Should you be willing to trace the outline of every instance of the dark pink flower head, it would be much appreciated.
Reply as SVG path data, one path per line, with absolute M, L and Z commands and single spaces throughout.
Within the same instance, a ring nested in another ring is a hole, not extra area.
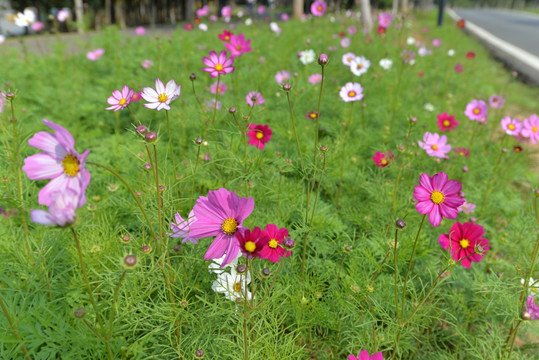
M 310 9 L 313 16 L 321 16 L 325 13 L 327 6 L 325 2 L 320 0 L 317 0 L 313 2 Z
M 226 42 L 230 42 L 231 38 L 231 37 L 233 34 L 232 32 L 225 30 L 224 29 L 223 33 L 218 35 L 218 37 L 221 41 Z
M 252 197 L 246 198 L 240 198 L 233 192 L 229 192 L 225 187 L 218 190 L 208 192 L 208 197 L 199 197 L 193 209 L 194 214 L 197 220 L 191 224 L 189 233 L 192 238 L 199 239 L 215 235 L 215 239 L 209 247 L 204 257 L 207 260 L 216 259 L 225 255 L 221 268 L 237 257 L 240 248 L 239 243 L 236 237 L 236 233 L 242 228 L 243 220 L 250 215 L 254 208 L 254 201 Z
M 372 158 L 375 163 L 376 167 L 385 167 L 389 165 L 395 158 L 393 154 L 389 149 L 386 154 L 380 151 L 377 151 L 375 155 Z
M 457 64 L 454 68 L 455 72 L 460 73 L 464 72 L 463 71 L 463 66 L 461 64 Z
M 243 34 L 235 35 L 232 34 L 230 37 L 230 42 L 224 44 L 227 49 L 231 54 L 231 58 L 238 57 L 242 55 L 243 53 L 247 53 L 251 51 L 250 42 L 252 40 L 248 39 L 246 40 Z
M 89 149 L 80 155 L 74 148 L 75 142 L 71 134 L 63 127 L 47 120 L 43 119 L 44 124 L 53 129 L 56 133 L 40 132 L 36 133 L 32 138 L 28 140 L 29 145 L 44 151 L 44 152 L 27 157 L 22 168 L 30 179 L 35 180 L 52 179 L 39 193 L 39 204 L 45 205 L 49 206 L 53 201 L 51 195 L 56 192 L 69 189 L 81 196 L 79 206 L 84 205 L 86 201 L 85 192 L 91 178 L 89 171 L 85 167 L 86 159 L 90 151 Z
M 438 114 L 437 116 L 438 120 L 437 123 L 439 127 L 440 131 L 450 131 L 456 128 L 459 124 L 459 122 L 455 120 L 455 116 L 454 115 L 450 115 L 449 116 L 447 112 L 442 113 L 444 114 Z
M 529 295 L 527 299 L 526 306 L 527 304 L 527 309 L 526 311 L 530 314 L 531 318 L 529 319 L 538 320 L 539 320 L 539 306 L 536 305 L 534 301 L 533 295 Z
M 429 220 L 433 227 L 439 226 L 443 217 L 450 219 L 455 219 L 458 215 L 458 207 L 466 201 L 462 197 L 458 195 L 461 190 L 461 183 L 454 180 L 448 180 L 448 176 L 444 171 L 436 174 L 431 178 L 428 174 L 424 173 L 420 176 L 419 185 L 414 188 L 414 197 L 417 201 L 416 206 L 416 210 L 421 214 L 429 214 Z
M 272 133 L 272 129 L 269 128 L 268 125 L 264 125 L 250 124 L 249 126 L 249 130 L 247 134 L 249 138 L 248 144 L 254 146 L 258 147 L 260 150 L 264 149 L 266 143 L 270 141 Z
M 202 68 L 203 71 L 209 72 L 211 77 L 214 78 L 221 74 L 225 74 L 230 73 L 234 71 L 234 66 L 232 66 L 234 60 L 232 57 L 227 60 L 227 53 L 225 50 L 221 51 L 219 55 L 213 50 L 209 52 L 209 57 L 203 57 L 202 60 L 207 67 Z
M 465 111 L 465 115 L 471 120 L 476 120 L 482 122 L 486 120 L 488 116 L 487 110 L 488 112 L 488 105 L 482 100 L 473 100 L 467 104 Z
M 348 360 L 384 360 L 382 352 L 380 352 L 376 353 L 371 356 L 369 356 L 369 354 L 367 350 L 362 350 L 358 356 L 358 357 L 353 356 L 355 355 L 350 355 L 348 356 Z
M 114 112 L 119 111 L 117 110 L 122 110 L 129 105 L 134 94 L 134 90 L 130 89 L 128 86 L 124 86 L 121 91 L 117 90 L 114 90 L 111 96 L 107 99 L 107 103 L 112 106 L 107 107 L 106 110 L 114 110 Z
M 470 222 L 462 224 L 460 222 L 456 222 L 451 228 L 448 234 L 441 234 L 439 237 L 439 242 L 442 248 L 451 250 L 452 259 L 461 262 L 462 266 L 469 269 L 471 265 L 471 261 L 478 262 L 483 258 L 485 252 L 489 250 L 489 241 L 483 237 L 484 233 L 484 228 L 481 226 Z
M 258 227 L 255 227 L 252 232 L 248 229 L 243 229 L 237 232 L 236 235 L 237 240 L 239 241 L 240 249 L 246 258 L 260 257 L 260 252 L 266 243 L 264 241 L 260 236 L 262 230 Z
M 452 150 L 460 156 L 467 157 L 471 154 L 470 153 L 469 149 L 462 147 L 458 147 Z
M 265 230 L 261 232 L 260 237 L 265 244 L 260 252 L 260 258 L 267 259 L 271 262 L 275 263 L 279 261 L 282 256 L 286 257 L 290 256 L 291 252 L 285 249 L 282 245 L 283 241 L 288 235 L 288 231 L 286 228 L 282 228 L 278 229 L 276 225 L 272 224 L 268 224 L 265 229 Z

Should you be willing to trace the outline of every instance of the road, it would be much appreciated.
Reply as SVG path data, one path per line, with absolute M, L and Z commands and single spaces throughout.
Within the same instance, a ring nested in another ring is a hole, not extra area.
M 453 9 L 457 14 L 466 20 L 474 23 L 497 37 L 510 43 L 534 55 L 539 57 L 539 15 L 530 14 L 521 12 L 499 9 Z

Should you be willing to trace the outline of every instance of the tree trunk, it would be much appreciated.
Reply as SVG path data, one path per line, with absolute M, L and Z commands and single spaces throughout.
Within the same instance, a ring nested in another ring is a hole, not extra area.
M 124 10 L 124 0 L 115 0 L 114 7 L 114 8 L 116 23 L 119 24 L 121 29 L 125 29 L 126 27 L 125 15 Z
M 364 30 L 366 31 L 370 31 L 373 25 L 371 12 L 370 1 L 368 0 L 360 0 L 361 10 L 361 22 Z
M 105 25 L 110 25 L 111 23 L 111 17 L 112 5 L 111 1 L 113 0 L 105 0 L 105 7 L 104 12 L 105 10 L 105 15 L 104 19 L 105 21 Z
M 397 14 L 398 10 L 398 6 L 399 0 L 393 0 L 392 7 L 392 14 L 395 15 Z
M 401 0 L 401 10 L 404 14 L 405 13 L 408 11 L 408 0 Z
M 302 17 L 304 8 L 304 0 L 293 0 L 293 18 L 298 19 L 299 19 Z
M 186 3 L 185 11 L 184 16 L 186 20 L 193 20 L 194 16 L 194 0 L 187 0 Z
M 83 9 L 83 4 L 82 0 L 75 0 L 74 3 L 75 11 L 77 26 L 78 33 L 80 34 L 84 33 Z

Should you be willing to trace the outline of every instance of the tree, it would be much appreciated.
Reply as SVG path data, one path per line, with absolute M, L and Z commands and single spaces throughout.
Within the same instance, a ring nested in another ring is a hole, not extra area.
M 304 0 L 293 0 L 293 16 L 295 19 L 299 19 L 302 17 L 304 8 Z
M 360 1 L 361 11 L 361 19 L 362 25 L 364 30 L 369 31 L 370 31 L 373 25 L 370 2 L 369 0 L 358 0 Z

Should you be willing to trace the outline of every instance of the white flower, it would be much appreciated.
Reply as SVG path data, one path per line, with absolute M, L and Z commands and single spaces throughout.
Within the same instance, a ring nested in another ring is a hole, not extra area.
M 392 60 L 388 59 L 385 58 L 380 60 L 379 64 L 383 69 L 388 70 L 392 67 Z
M 367 71 L 370 66 L 370 61 L 365 58 L 365 57 L 361 56 L 360 57 L 356 57 L 352 62 L 350 66 L 350 69 L 354 75 L 359 76 L 367 72 Z
M 0 44 L 3 44 L 5 41 L 5 36 L 4 35 L 0 35 Z
M 409 65 L 414 65 L 415 63 L 415 59 L 413 59 L 409 61 Z
M 245 25 L 248 26 L 252 25 L 253 22 L 251 18 L 247 18 L 245 21 Z
M 424 106 L 424 109 L 427 111 L 432 112 L 434 110 L 434 106 L 430 103 L 426 103 Z
M 334 23 L 336 20 L 337 19 L 333 16 L 330 16 L 329 20 L 330 18 L 330 22 Z
M 36 15 L 33 10 L 29 9 L 25 9 L 23 14 L 19 12 L 15 17 L 14 20 L 16 25 L 20 27 L 26 27 L 35 22 L 36 18 Z
M 430 55 L 431 53 L 431 51 L 430 50 L 423 46 L 421 46 L 418 50 L 418 55 L 422 57 L 427 56 L 425 55 Z
M 414 45 L 416 42 L 415 38 L 410 36 L 411 37 L 408 37 L 406 41 L 408 45 Z
M 251 277 L 248 271 L 244 274 L 238 274 L 234 266 L 230 268 L 230 273 L 224 271 L 218 274 L 216 281 L 212 284 L 212 288 L 215 292 L 219 292 L 225 294 L 226 299 L 234 301 L 239 298 L 244 299 L 251 300 L 252 296 L 251 292 L 248 289 L 247 285 L 249 285 L 251 281 Z
M 534 280 L 534 279 L 530 277 L 528 283 L 528 288 L 529 294 L 536 295 L 538 295 L 539 293 L 539 280 Z M 524 287 L 525 281 L 525 279 L 521 279 L 521 283 Z
M 238 18 L 242 18 L 244 14 L 243 11 L 238 11 L 237 16 Z
M 352 61 L 356 59 L 356 55 L 353 53 L 349 52 L 349 53 L 344 54 L 342 58 L 342 63 L 347 66 L 350 66 L 352 62 Z
M 208 26 L 206 24 L 202 23 L 198 25 L 198 27 L 201 31 L 205 31 L 204 32 L 208 30 Z
M 453 56 L 455 55 L 455 51 L 454 49 L 450 49 L 448 52 L 448 56 Z
M 281 28 L 279 26 L 276 22 L 271 22 L 270 25 L 270 30 L 274 32 L 278 35 L 282 32 Z
M 300 59 L 301 62 L 306 65 L 314 62 L 316 57 L 316 54 L 314 50 L 305 50 L 301 52 Z
M 181 86 L 176 84 L 173 79 L 168 82 L 166 86 L 163 83 L 158 77 L 155 82 L 155 89 L 148 87 L 144 88 L 141 95 L 148 103 L 143 105 L 150 109 L 154 109 L 160 111 L 161 109 L 170 110 L 170 103 L 178 97 L 180 96 L 181 90 Z
M 220 258 L 212 260 L 212 261 L 208 267 L 210 273 L 214 273 L 219 274 L 229 268 L 234 268 L 237 266 L 238 260 L 242 255 L 242 253 L 238 251 L 238 256 L 230 262 L 224 266 L 222 268 L 221 266 L 226 256 L 226 254 L 225 254 Z M 203 142 L 204 147 L 208 145 L 207 141 L 205 145 Z

